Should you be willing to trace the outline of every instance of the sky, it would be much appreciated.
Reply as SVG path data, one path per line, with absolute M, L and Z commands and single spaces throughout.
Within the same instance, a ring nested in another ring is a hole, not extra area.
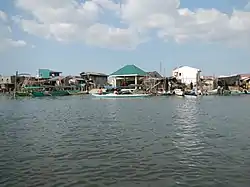
M 250 0 L 212 0 L 206 1 L 192 0 L 1 0 L 0 5 L 0 75 L 13 75 L 17 69 L 20 73 L 28 73 L 35 75 L 39 68 L 46 68 L 57 71 L 62 71 L 64 75 L 76 75 L 83 71 L 100 72 L 109 74 L 127 64 L 134 64 L 146 71 L 160 71 L 160 65 L 162 74 L 169 75 L 174 67 L 185 65 L 201 69 L 203 75 L 228 75 L 238 73 L 250 73 Z

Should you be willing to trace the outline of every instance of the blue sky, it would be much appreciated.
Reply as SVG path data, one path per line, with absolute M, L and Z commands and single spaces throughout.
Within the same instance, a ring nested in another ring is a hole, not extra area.
M 182 65 L 186 65 L 200 68 L 205 75 L 214 75 L 241 73 L 250 73 L 250 49 L 248 45 L 250 41 L 250 12 L 243 8 L 247 5 L 248 0 L 212 0 L 208 1 L 192 0 L 182 0 L 176 10 L 175 0 L 158 1 L 146 0 L 123 1 L 122 8 L 118 5 L 108 0 L 95 0 L 83 8 L 72 4 L 72 0 L 47 0 L 33 0 L 33 4 L 31 0 L 18 0 L 14 1 L 0 1 L 0 8 L 2 15 L 0 41 L 4 41 L 0 49 L 0 74 L 6 75 L 13 74 L 17 70 L 23 73 L 30 73 L 35 75 L 38 68 L 46 68 L 61 71 L 65 74 L 75 75 L 83 71 L 92 71 L 110 73 L 127 64 L 134 64 L 147 71 L 160 70 L 160 61 L 166 70 L 166 74 L 170 76 L 172 68 Z M 180 16 L 180 9 L 185 10 L 186 14 Z M 3 14 L 7 15 L 7 20 L 3 18 Z M 232 13 L 237 10 L 237 14 Z

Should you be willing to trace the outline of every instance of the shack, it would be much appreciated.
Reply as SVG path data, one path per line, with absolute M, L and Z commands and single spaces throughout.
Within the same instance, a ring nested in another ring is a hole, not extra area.
M 240 79 L 241 81 L 241 76 L 239 75 L 234 75 L 230 76 L 223 76 L 219 77 L 216 79 L 215 80 L 214 86 L 215 88 L 219 86 L 223 88 L 225 89 L 223 90 L 229 90 L 229 86 L 234 87 L 239 87 L 241 84 Z
M 85 80 L 87 87 L 88 90 L 100 87 L 105 87 L 103 86 L 107 85 L 108 79 L 108 75 L 104 74 L 104 73 L 88 72 L 83 72 L 81 73 L 80 74 L 81 78 Z

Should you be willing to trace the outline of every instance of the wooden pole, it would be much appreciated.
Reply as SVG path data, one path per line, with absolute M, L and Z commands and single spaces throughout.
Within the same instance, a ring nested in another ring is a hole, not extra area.
M 14 98 L 16 98 L 17 85 L 17 81 L 18 71 L 16 71 L 15 79 L 14 90 Z
M 166 71 L 164 67 L 164 91 L 166 91 Z
M 162 76 L 162 63 L 160 61 L 160 73 Z

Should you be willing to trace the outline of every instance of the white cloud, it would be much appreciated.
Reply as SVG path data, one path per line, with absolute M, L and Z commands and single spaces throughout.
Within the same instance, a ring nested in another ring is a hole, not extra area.
M 250 43 L 250 12 L 244 11 L 236 10 L 230 15 L 225 14 L 215 9 L 198 9 L 194 11 L 187 9 L 180 8 L 180 0 L 115 0 L 93 0 L 79 2 L 79 0 L 16 0 L 16 6 L 32 16 L 33 19 L 22 18 L 16 19 L 24 31 L 30 34 L 49 39 L 54 39 L 60 42 L 81 41 L 90 45 L 113 48 L 134 48 L 139 44 L 147 40 L 146 34 L 149 34 L 151 30 L 157 31 L 157 36 L 163 40 L 174 40 L 177 42 L 185 42 L 195 40 L 206 42 L 221 42 L 232 45 L 244 45 Z M 114 25 L 120 24 L 105 24 L 107 20 L 107 16 L 113 15 L 113 19 L 118 19 L 121 23 L 128 27 L 116 28 Z M 120 7 L 119 1 L 123 2 Z
M 34 17 L 31 20 L 22 18 L 15 17 L 15 21 L 19 23 L 23 30 L 28 33 L 37 36 L 43 37 L 48 39 L 51 38 L 61 42 L 82 41 L 88 44 L 101 47 L 120 48 L 133 48 L 145 40 L 145 38 L 141 38 L 137 30 L 129 28 L 115 28 L 112 26 L 100 23 L 101 17 L 104 16 L 106 11 L 110 11 L 115 13 L 114 16 L 119 16 L 120 5 L 110 0 L 99 0 L 85 1 L 83 4 L 74 0 L 37 0 L 35 4 L 33 0 L 17 0 L 16 6 L 29 13 Z
M 27 43 L 25 41 L 21 40 L 6 39 L 6 43 L 10 45 L 10 46 L 17 47 L 22 47 L 27 45 Z
M 0 20 L 6 22 L 7 22 L 8 18 L 6 13 L 0 10 Z
M 14 40 L 10 38 L 0 38 L 0 52 L 10 48 L 17 47 L 24 47 L 28 44 L 24 41 L 22 40 Z
M 12 30 L 10 26 L 9 25 L 8 21 L 8 17 L 6 13 L 2 11 L 0 11 L 0 44 L 0 51 L 2 51 L 9 48 L 14 47 L 21 47 L 26 46 L 26 42 L 22 40 L 15 40 L 11 38 Z
M 244 8 L 246 10 L 250 10 L 250 0 Z
M 153 0 L 139 0 L 135 1 L 131 0 L 127 0 L 122 10 L 123 14 L 123 19 L 139 29 L 158 29 L 158 36 L 166 40 L 173 39 L 178 42 L 183 42 L 189 40 L 202 40 L 208 42 L 225 42 L 231 44 L 235 43 L 238 44 L 246 44 L 250 42 L 250 19 L 250 12 L 234 11 L 232 15 L 225 14 L 215 9 L 198 9 L 192 12 L 188 9 L 182 9 L 178 8 L 180 4 L 179 0 L 158 0 L 157 3 Z
M 86 33 L 86 41 L 88 44 L 103 47 L 107 47 L 115 49 L 116 48 L 125 49 L 125 48 L 129 49 L 133 49 L 140 43 L 144 42 L 148 39 L 140 37 L 139 33 L 135 34 L 135 31 L 131 29 L 123 29 L 111 27 L 107 26 L 109 25 L 100 24 L 96 24 L 88 28 L 88 29 Z

